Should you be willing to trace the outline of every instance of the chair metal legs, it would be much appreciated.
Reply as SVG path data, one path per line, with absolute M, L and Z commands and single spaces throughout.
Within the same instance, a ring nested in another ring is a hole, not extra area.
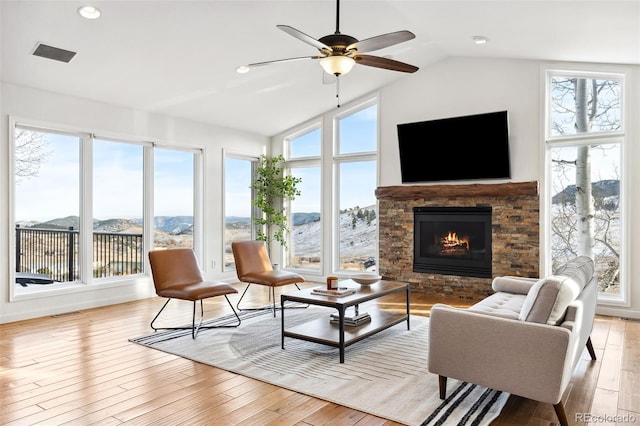
M 232 328 L 237 327 L 241 324 L 241 320 L 226 294 L 224 297 L 231 308 L 237 320 L 236 324 L 209 326 L 203 326 L 202 324 L 204 319 L 203 300 L 200 300 L 200 321 L 196 327 L 196 300 L 193 301 L 192 327 L 155 327 L 154 323 L 171 299 L 167 299 L 167 300 L 151 322 L 150 326 L 154 331 L 161 330 L 192 330 L 192 338 L 194 339 L 200 329 L 227 328 Z
M 276 310 L 281 308 L 276 307 L 275 291 L 275 286 L 270 286 L 270 292 L 269 297 L 272 302 L 271 306 L 267 306 L 256 308 L 241 308 L 240 304 L 248 289 L 251 284 L 252 283 L 248 283 L 243 292 L 236 305 L 236 308 L 240 311 L 248 311 L 273 310 L 273 316 L 276 317 Z M 303 306 L 294 306 L 289 308 L 306 308 L 309 306 L 307 305 Z M 293 283 L 299 291 L 300 289 L 297 283 Z

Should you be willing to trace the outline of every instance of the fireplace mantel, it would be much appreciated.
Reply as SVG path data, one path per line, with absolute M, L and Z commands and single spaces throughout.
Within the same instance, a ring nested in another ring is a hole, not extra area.
M 376 198 L 381 199 L 414 200 L 429 197 L 479 197 L 486 196 L 490 197 L 511 196 L 519 196 L 538 195 L 538 182 L 535 181 L 531 182 L 524 182 L 493 184 L 474 184 L 452 185 L 428 185 L 394 186 L 378 187 L 375 192 Z

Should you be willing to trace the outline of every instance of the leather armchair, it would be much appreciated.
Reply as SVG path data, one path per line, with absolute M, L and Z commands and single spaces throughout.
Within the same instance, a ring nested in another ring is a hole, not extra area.
M 237 294 L 237 290 L 229 284 L 224 282 L 204 281 L 193 250 L 189 248 L 180 248 L 178 249 L 158 250 L 149 252 L 149 257 L 156 294 L 168 299 L 151 322 L 151 328 L 155 331 L 162 329 L 191 329 L 194 340 L 200 329 L 227 327 L 237 327 L 242 322 L 226 295 Z M 171 299 L 179 299 L 193 302 L 192 327 L 156 327 L 154 324 Z M 236 317 L 237 321 L 231 325 L 202 326 L 204 315 L 203 299 L 224 296 Z M 196 301 L 200 301 L 200 323 L 196 325 Z
M 276 316 L 276 311 L 275 288 L 293 284 L 299 289 L 298 283 L 304 282 L 304 278 L 297 273 L 280 270 L 274 270 L 269 256 L 265 244 L 260 241 L 246 240 L 231 243 L 236 267 L 236 271 L 239 281 L 247 284 L 236 306 L 238 310 L 249 310 L 264 309 L 266 308 L 241 308 L 240 304 L 251 284 L 261 285 L 270 287 L 270 298 L 272 301 L 272 307 L 267 309 L 273 309 L 273 315 Z

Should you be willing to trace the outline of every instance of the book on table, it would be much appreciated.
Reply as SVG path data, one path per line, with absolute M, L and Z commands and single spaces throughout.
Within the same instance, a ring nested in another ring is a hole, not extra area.
M 348 326 L 355 326 L 363 324 L 371 321 L 371 317 L 368 313 L 364 312 L 365 313 L 361 313 L 354 315 L 350 316 L 346 315 L 344 317 L 344 324 Z M 330 318 L 330 322 L 334 324 L 339 324 L 339 315 L 331 313 Z
M 345 320 L 356 321 L 361 320 L 366 318 L 370 318 L 370 317 L 369 313 L 365 312 L 361 312 L 363 313 L 357 313 L 353 315 L 344 314 L 344 318 Z M 339 319 L 339 314 L 335 313 L 331 313 L 330 316 L 333 319 Z
M 321 287 L 317 287 L 312 289 L 312 293 L 315 294 L 330 296 L 344 296 L 353 294 L 357 291 L 352 288 L 343 287 L 335 289 L 328 289 Z

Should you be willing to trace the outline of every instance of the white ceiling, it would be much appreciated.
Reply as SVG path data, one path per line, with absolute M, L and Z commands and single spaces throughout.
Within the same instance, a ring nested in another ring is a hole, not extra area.
M 239 129 L 270 136 L 336 107 L 336 84 L 323 84 L 321 66 L 314 60 L 279 63 L 253 69 L 249 74 L 239 74 L 234 70 L 241 64 L 317 54 L 317 50 L 276 28 L 277 23 L 289 25 L 317 39 L 335 31 L 335 0 L 175 1 L 155 1 L 151 0 L 63 1 L 1 0 L 1 76 L 3 81 L 141 110 Z M 640 64 L 640 1 L 580 1 L 576 0 L 528 1 L 469 1 L 341 0 L 340 31 L 360 40 L 393 31 L 408 30 L 417 35 L 415 39 L 371 53 L 415 65 L 424 73 L 433 63 L 450 56 L 486 57 L 630 64 Z M 412 78 L 409 74 L 356 65 L 350 73 L 340 79 L 340 101 L 344 103 L 371 92 L 400 78 Z M 38 42 L 78 52 L 69 64 L 31 55 Z M 92 21 L 79 17 L 77 7 L 86 4 L 97 6 L 103 11 L 100 19 Z M 471 42 L 474 34 L 489 37 L 489 44 L 479 46 Z

